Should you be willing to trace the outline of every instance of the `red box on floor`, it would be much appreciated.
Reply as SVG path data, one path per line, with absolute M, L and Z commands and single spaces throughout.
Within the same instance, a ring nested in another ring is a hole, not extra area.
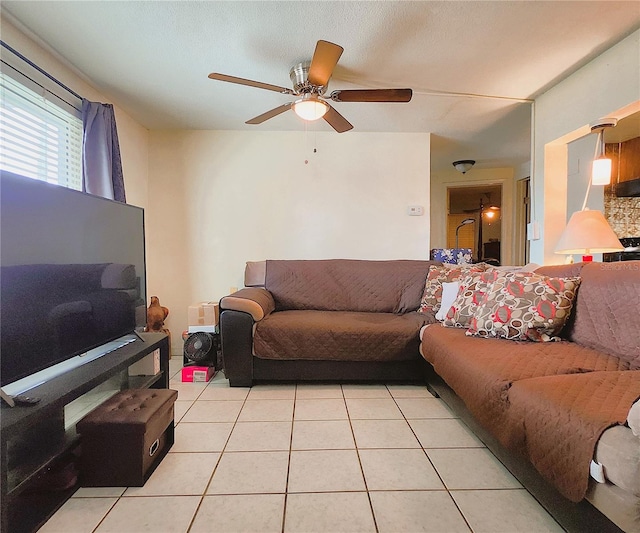
M 182 368 L 182 382 L 207 382 L 214 376 L 216 371 L 214 367 L 202 366 L 187 366 Z

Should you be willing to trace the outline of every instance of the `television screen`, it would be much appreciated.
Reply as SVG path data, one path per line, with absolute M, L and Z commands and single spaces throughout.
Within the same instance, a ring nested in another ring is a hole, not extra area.
M 143 209 L 6 172 L 0 172 L 0 384 L 5 385 L 130 333 L 138 326 L 144 326 L 146 295 Z

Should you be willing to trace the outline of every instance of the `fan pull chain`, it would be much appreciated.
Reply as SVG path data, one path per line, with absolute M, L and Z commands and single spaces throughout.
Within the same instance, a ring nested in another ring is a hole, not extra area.
M 304 123 L 305 130 L 304 134 L 305 138 L 305 153 L 309 153 L 309 138 L 308 123 L 306 120 Z M 316 154 L 317 152 L 317 133 L 314 129 L 313 134 L 313 153 Z M 305 158 L 304 163 L 306 166 L 309 162 L 309 160 Z
M 307 121 L 304 121 L 304 135 L 305 141 L 304 146 L 304 153 L 307 154 L 308 150 L 308 125 Z M 309 163 L 308 159 L 305 159 L 304 162 L 305 166 Z

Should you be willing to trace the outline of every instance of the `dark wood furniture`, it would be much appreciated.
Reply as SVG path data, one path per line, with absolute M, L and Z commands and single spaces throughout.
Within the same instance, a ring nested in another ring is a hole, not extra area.
M 55 378 L 30 390 L 28 394 L 42 399 L 34 406 L 11 408 L 3 404 L 1 414 L 1 438 L 0 455 L 1 517 L 0 530 L 9 533 L 34 532 L 78 489 L 77 480 L 72 477 L 69 486 L 56 486 L 61 468 L 72 463 L 80 441 L 75 429 L 75 424 L 65 429 L 65 407 L 75 400 L 110 380 L 118 380 L 121 389 L 134 388 L 168 388 L 169 376 L 169 348 L 168 337 L 162 333 L 139 333 L 139 339 L 99 358 Z M 151 375 L 129 375 L 129 367 L 147 356 L 151 358 L 157 349 L 160 356 L 160 371 Z
M 499 262 L 501 261 L 501 245 L 500 241 L 491 241 L 484 243 L 484 253 L 483 258 L 484 260 L 493 259 Z
M 614 187 L 615 195 L 619 197 L 640 196 L 640 137 L 636 137 L 620 143 L 609 143 L 605 145 L 605 154 L 612 159 L 612 182 Z
M 81 434 L 82 442 L 81 471 L 81 483 L 83 487 L 142 487 L 155 470 L 174 443 L 174 403 L 178 395 L 177 391 L 169 389 L 128 389 L 115 395 L 95 409 L 76 424 L 76 430 Z

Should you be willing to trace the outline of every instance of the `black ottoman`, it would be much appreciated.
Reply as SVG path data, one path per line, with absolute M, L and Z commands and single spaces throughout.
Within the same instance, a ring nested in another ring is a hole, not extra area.
M 174 443 L 174 403 L 178 395 L 177 391 L 169 389 L 137 389 L 122 391 L 99 406 L 77 423 L 76 429 L 81 435 L 81 485 L 87 487 L 118 486 L 143 486 Z

